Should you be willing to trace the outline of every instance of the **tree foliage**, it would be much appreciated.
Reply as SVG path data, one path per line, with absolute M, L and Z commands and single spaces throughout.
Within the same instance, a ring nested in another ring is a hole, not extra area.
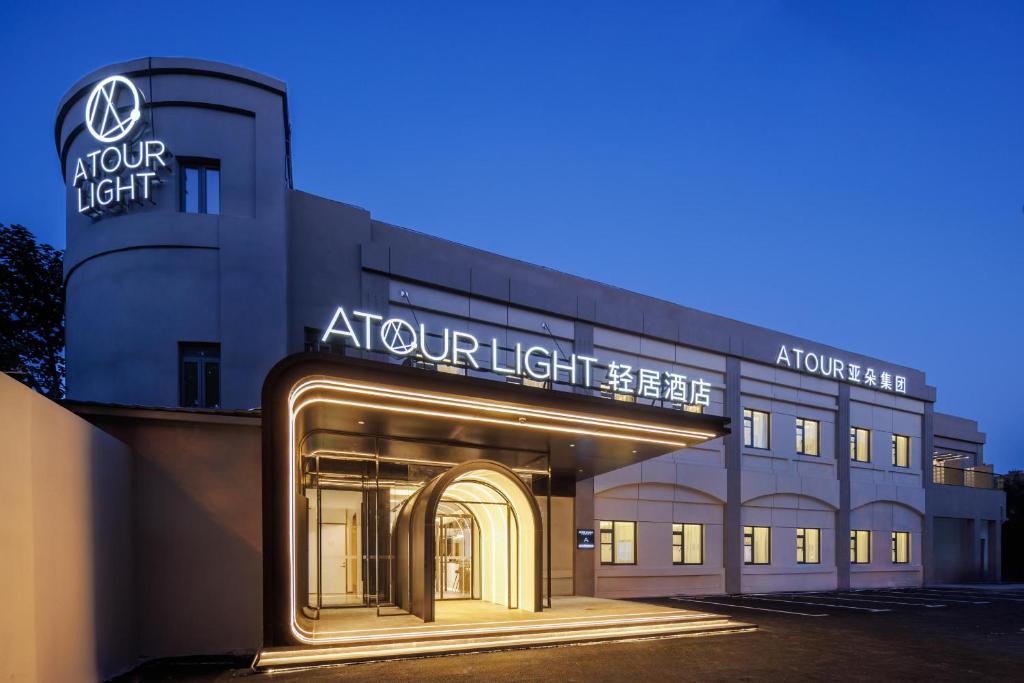
M 21 225 L 0 225 L 0 369 L 15 378 L 52 399 L 62 398 L 64 394 L 64 312 L 63 251 L 37 241 L 34 235 Z

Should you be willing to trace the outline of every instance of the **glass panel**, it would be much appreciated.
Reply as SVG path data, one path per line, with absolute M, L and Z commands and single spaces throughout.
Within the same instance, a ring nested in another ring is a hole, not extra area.
M 682 549 L 681 545 L 674 544 L 672 550 L 672 559 L 673 563 L 678 564 L 682 563 L 683 561 Z
M 631 564 L 635 562 L 635 523 L 631 522 L 615 522 L 614 526 L 615 544 L 615 564 Z
M 870 531 L 864 530 L 851 531 L 851 562 L 859 564 L 866 564 L 870 562 L 870 551 L 871 535 Z
M 608 544 L 602 544 L 601 549 L 601 556 L 600 561 L 605 564 L 612 563 L 613 559 L 612 554 L 612 547 L 610 543 Z
M 744 412 L 743 426 L 744 430 L 744 446 L 753 446 L 752 416 L 751 411 L 745 409 Z
M 188 213 L 198 213 L 200 209 L 199 201 L 200 197 L 199 173 L 199 169 L 194 167 L 185 167 L 182 179 L 183 184 L 182 197 L 182 210 Z
M 820 562 L 820 529 L 806 529 L 805 534 L 804 545 L 805 563 L 816 564 Z
M 703 542 L 703 525 L 699 524 L 684 524 L 683 530 L 684 561 L 688 564 L 701 564 L 703 560 L 702 558 Z
M 819 425 L 818 421 L 804 420 L 804 454 L 819 456 L 819 450 L 818 435 Z
M 193 407 L 198 405 L 199 397 L 199 376 L 198 363 L 195 361 L 184 361 L 182 371 L 182 386 L 181 405 L 185 407 Z
M 206 213 L 211 214 L 220 214 L 220 195 L 219 191 L 220 187 L 220 174 L 218 169 L 206 169 L 205 173 L 206 179 Z
M 770 527 L 754 527 L 754 564 L 768 564 L 770 559 Z
M 211 408 L 219 406 L 219 363 L 208 361 L 204 363 L 204 407 Z

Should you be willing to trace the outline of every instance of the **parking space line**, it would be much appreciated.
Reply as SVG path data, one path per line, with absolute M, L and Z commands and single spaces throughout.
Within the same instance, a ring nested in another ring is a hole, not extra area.
M 689 602 L 694 602 L 704 604 L 709 604 L 724 607 L 779 613 L 809 617 L 826 617 L 829 615 L 824 613 L 817 614 L 757 607 L 716 602 L 702 599 L 693 599 L 674 596 L 669 599 L 678 601 Z
M 755 594 L 751 595 L 743 595 L 742 599 L 748 599 L 775 602 L 781 602 L 793 604 L 801 604 L 819 607 L 831 607 L 831 608 L 870 612 L 874 613 L 881 612 L 888 612 L 892 610 L 885 608 L 877 608 L 859 607 L 847 605 L 836 605 L 824 603 L 818 603 L 776 598 L 762 597 L 769 594 Z
M 903 599 L 914 600 L 919 600 L 926 601 L 934 598 L 911 596 L 901 592 L 877 591 L 871 591 L 871 594 L 880 595 L 889 595 L 902 597 Z M 986 601 L 976 601 L 957 599 L 947 598 L 943 597 L 942 600 L 949 602 L 967 604 L 990 604 Z
M 952 591 L 941 589 L 923 589 L 915 589 L 915 591 L 933 593 L 939 595 L 952 595 L 962 597 L 984 598 L 986 600 L 996 600 L 1016 602 L 1024 602 L 1024 598 L 1006 596 L 995 592 L 990 592 Z
M 834 600 L 883 604 L 931 608 L 943 608 L 947 605 L 937 603 L 925 604 L 904 602 L 881 598 L 877 599 L 857 597 L 858 598 L 846 597 L 841 597 L 841 594 L 833 593 L 787 593 L 787 595 L 795 595 L 805 597 L 811 599 L 830 599 Z

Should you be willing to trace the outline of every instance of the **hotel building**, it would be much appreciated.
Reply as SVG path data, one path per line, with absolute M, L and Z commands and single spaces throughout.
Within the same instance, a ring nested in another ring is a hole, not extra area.
M 237 67 L 191 59 L 152 58 L 111 65 L 82 77 L 60 100 L 53 132 L 67 191 L 67 409 L 119 442 L 120 487 L 102 500 L 131 522 L 123 540 L 132 582 L 118 589 L 130 604 L 136 657 L 325 646 L 344 636 L 346 610 L 432 622 L 447 601 L 475 601 L 528 612 L 546 611 L 559 596 L 606 598 L 914 586 L 945 581 L 998 580 L 1005 497 L 984 457 L 984 436 L 969 419 L 935 412 L 938 391 L 919 370 L 830 345 L 824 328 L 820 340 L 799 338 L 487 252 L 379 221 L 368 210 L 294 188 L 287 88 L 281 81 Z

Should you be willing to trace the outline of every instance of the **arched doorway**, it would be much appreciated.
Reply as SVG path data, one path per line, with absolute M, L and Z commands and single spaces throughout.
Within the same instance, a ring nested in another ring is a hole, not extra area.
M 460 597 L 476 598 L 502 606 L 530 611 L 541 611 L 542 599 L 541 591 L 542 533 L 540 513 L 535 499 L 522 480 L 508 467 L 494 461 L 480 460 L 461 464 L 434 478 L 407 500 L 399 513 L 394 529 L 395 583 L 397 604 L 404 609 L 428 622 L 434 620 L 435 601 L 457 586 Z M 472 539 L 460 538 L 461 545 L 447 533 L 460 533 L 472 533 Z M 456 517 L 461 509 L 469 519 L 456 524 L 445 520 Z

